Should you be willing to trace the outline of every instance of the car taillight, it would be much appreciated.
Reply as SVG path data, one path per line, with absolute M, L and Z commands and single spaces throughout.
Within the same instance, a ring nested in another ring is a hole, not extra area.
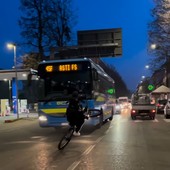
M 150 111 L 153 113 L 155 113 L 157 111 L 154 109 Z
M 136 113 L 136 110 L 133 109 L 131 112 L 132 113 Z

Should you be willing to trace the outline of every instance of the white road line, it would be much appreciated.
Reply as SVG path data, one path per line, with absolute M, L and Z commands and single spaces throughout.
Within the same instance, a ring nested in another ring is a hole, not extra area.
M 71 166 L 66 169 L 68 170 L 73 170 L 79 165 L 80 161 L 75 161 Z
M 86 149 L 84 153 L 83 151 L 83 154 L 80 156 L 85 156 L 89 154 L 95 146 L 96 145 L 92 145 Z M 67 170 L 73 170 L 79 165 L 81 161 L 75 161 L 74 163 L 67 168 Z
M 92 151 L 95 146 L 95 144 L 90 146 L 82 153 L 81 157 L 82 156 L 86 156 Z M 79 165 L 81 161 L 75 161 L 74 163 L 67 168 L 67 170 L 73 170 Z M 96 144 L 100 142 L 101 141 L 103 137 L 99 137 L 96 141 Z
M 103 137 L 100 137 L 96 140 L 96 144 L 100 142 L 101 141 Z
M 82 156 L 87 155 L 90 153 L 95 146 L 96 145 L 90 145 L 92 146 L 88 147 L 82 155 Z

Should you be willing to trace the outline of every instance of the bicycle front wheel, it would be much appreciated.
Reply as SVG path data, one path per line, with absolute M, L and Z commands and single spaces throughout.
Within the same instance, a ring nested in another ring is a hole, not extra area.
M 75 129 L 69 129 L 67 133 L 63 136 L 58 145 L 58 149 L 61 150 L 65 148 L 70 141 L 72 137 L 74 130 Z

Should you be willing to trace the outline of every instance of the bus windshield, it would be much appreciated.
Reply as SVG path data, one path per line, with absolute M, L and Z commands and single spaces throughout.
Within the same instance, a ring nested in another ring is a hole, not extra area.
M 44 97 L 50 95 L 50 94 L 55 95 L 62 99 L 65 98 L 69 97 L 69 95 L 71 95 L 73 91 L 78 90 L 82 90 L 80 91 L 84 94 L 91 94 L 92 80 L 91 74 L 91 70 L 88 64 L 89 63 L 81 63 L 81 69 L 79 70 L 69 70 L 63 71 L 56 70 L 52 72 L 45 72 L 45 68 L 50 65 L 46 65 L 42 64 L 38 71 L 39 72 L 40 80 L 43 83 L 45 95 Z M 57 66 L 59 65 L 57 62 Z

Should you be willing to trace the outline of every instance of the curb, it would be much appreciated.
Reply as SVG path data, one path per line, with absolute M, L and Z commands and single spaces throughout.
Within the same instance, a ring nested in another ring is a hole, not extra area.
M 4 121 L 4 123 L 11 123 L 22 119 L 23 118 L 19 118 L 19 119 L 7 120 Z

